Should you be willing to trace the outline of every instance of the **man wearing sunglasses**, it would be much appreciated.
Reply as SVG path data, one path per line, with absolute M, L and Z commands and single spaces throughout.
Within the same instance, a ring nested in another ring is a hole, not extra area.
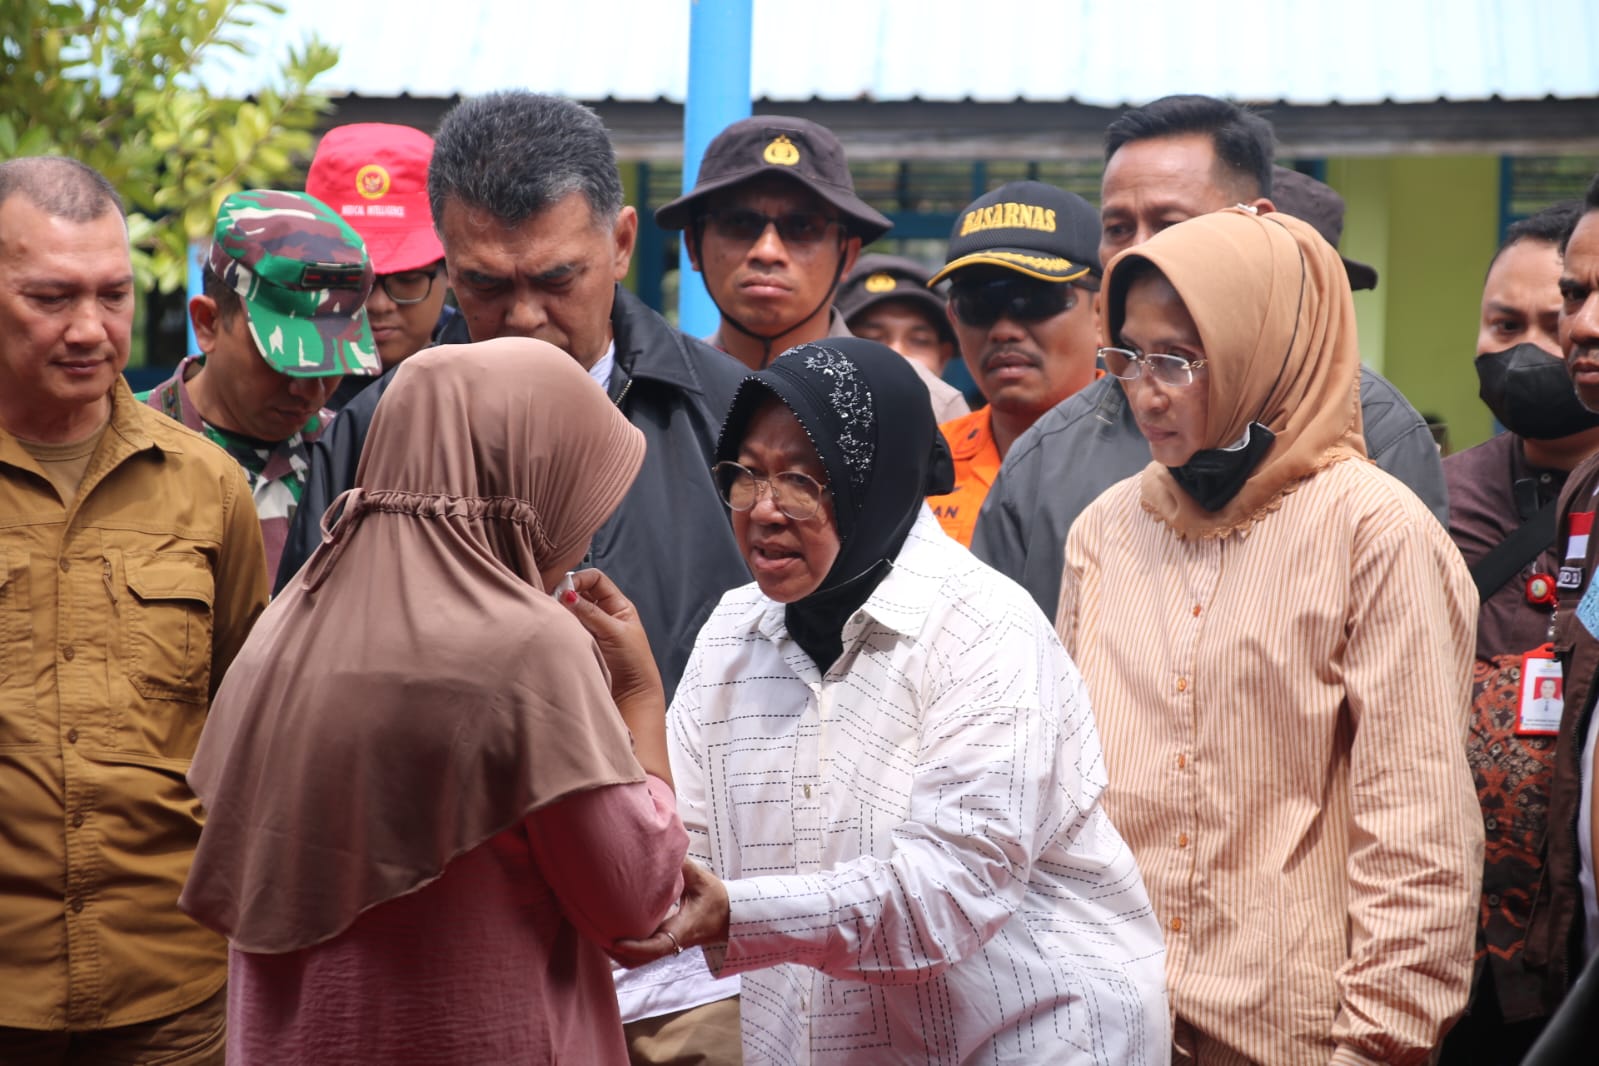
M 988 402 L 985 408 L 941 425 L 955 461 L 955 491 L 928 500 L 946 533 L 969 546 L 980 508 L 1012 443 L 1046 412 L 1096 379 L 1097 332 L 1094 299 L 1102 269 L 1097 254 L 1099 224 L 1096 210 L 1078 195 L 1035 180 L 1009 183 L 975 200 L 956 217 L 945 266 L 929 283 L 950 279 L 947 314 L 972 377 Z
M 170 379 L 138 397 L 222 447 L 243 466 L 260 520 L 270 574 L 276 569 L 305 488 L 311 444 L 322 435 L 333 415 L 325 405 L 344 374 L 368 378 L 379 373 L 379 360 L 364 306 L 375 282 L 365 243 L 331 208 L 306 193 L 258 190 L 233 194 L 222 202 L 204 272 L 203 293 L 190 301 L 189 310 L 199 353 L 184 360 Z
M 1198 95 L 1170 96 L 1120 115 L 1106 131 L 1106 166 L 1102 181 L 1099 255 L 1102 262 L 1181 221 L 1240 203 L 1262 211 L 1283 210 L 1310 223 L 1335 247 L 1342 229 L 1343 201 L 1327 185 L 1296 175 L 1273 186 L 1274 131 L 1267 120 L 1226 101 Z M 1107 376 L 1042 416 L 1012 447 L 980 513 L 971 546 L 976 556 L 1026 587 L 1047 615 L 1054 617 L 1058 604 L 1065 540 L 1071 523 L 1104 489 L 1141 469 L 1152 457 L 1117 379 Z M 1367 452 L 1374 463 L 1409 486 L 1446 526 L 1448 507 L 1440 456 L 1427 424 L 1394 386 L 1368 368 L 1361 368 L 1360 395 Z M 1376 272 L 1366 265 L 1344 259 L 1352 289 L 1375 288 Z
M 851 333 L 832 303 L 841 281 L 855 264 L 862 247 L 887 233 L 892 223 L 856 195 L 842 144 L 828 128 L 801 118 L 765 114 L 733 123 L 707 146 L 693 190 L 656 210 L 656 221 L 663 229 L 682 230 L 691 261 L 721 316 L 721 326 L 707 341 L 752 369 L 760 369 L 791 346 Z M 966 413 L 967 407 L 958 391 L 918 365 L 918 374 L 928 388 L 936 417 L 942 420 Z
M 331 128 L 319 143 L 307 174 L 306 191 L 328 205 L 365 240 L 377 279 L 365 306 L 383 370 L 387 371 L 417 351 L 441 341 L 446 328 L 454 326 L 450 342 L 465 343 L 469 338 L 456 310 L 445 305 L 448 284 L 445 275 L 444 250 L 437 236 L 427 198 L 427 169 L 435 144 L 428 134 L 408 126 L 379 123 L 359 123 Z M 343 380 L 326 406 L 337 412 L 374 379 L 351 376 Z

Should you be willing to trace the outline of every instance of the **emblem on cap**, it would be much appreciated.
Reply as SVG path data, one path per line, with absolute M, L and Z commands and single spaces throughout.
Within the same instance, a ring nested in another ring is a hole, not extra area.
M 882 293 L 892 291 L 897 287 L 897 281 L 892 275 L 884 272 L 878 272 L 871 275 L 864 281 L 863 286 L 867 292 L 876 293 Z
M 357 192 L 363 197 L 369 199 L 379 199 L 390 190 L 391 181 L 388 171 L 380 164 L 368 164 L 359 169 L 355 178 Z
M 779 134 L 764 148 L 763 159 L 767 164 L 782 166 L 794 166 L 800 161 L 800 154 L 798 149 L 791 141 L 787 135 Z

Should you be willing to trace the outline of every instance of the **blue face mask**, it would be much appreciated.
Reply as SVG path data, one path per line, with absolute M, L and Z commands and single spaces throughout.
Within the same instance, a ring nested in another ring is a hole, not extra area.
M 1521 437 L 1534 440 L 1554 440 L 1599 427 L 1599 415 L 1586 409 L 1578 399 L 1564 360 L 1530 343 L 1523 343 L 1505 351 L 1480 355 L 1475 362 L 1480 385 L 1479 396 L 1503 426 Z

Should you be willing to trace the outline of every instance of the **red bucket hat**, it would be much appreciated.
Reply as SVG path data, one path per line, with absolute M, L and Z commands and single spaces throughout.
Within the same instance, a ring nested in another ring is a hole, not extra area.
M 435 143 L 429 135 L 411 127 L 380 123 L 342 125 L 328 131 L 318 146 L 307 176 L 306 191 L 332 208 L 365 241 L 374 271 L 381 275 L 420 269 L 444 258 L 444 250 L 436 234 L 427 196 L 427 171 Z

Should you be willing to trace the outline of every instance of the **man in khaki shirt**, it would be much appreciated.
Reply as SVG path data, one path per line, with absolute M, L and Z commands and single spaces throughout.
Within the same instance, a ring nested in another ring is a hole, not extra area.
M 223 1062 L 226 943 L 182 914 L 175 906 L 201 829 L 201 811 L 184 778 L 214 690 L 268 599 L 263 541 L 243 473 L 226 452 L 135 400 L 120 375 L 128 359 L 134 300 L 129 243 L 119 200 L 102 175 L 72 160 L 38 157 L 0 162 L 0 842 L 0 1061 L 8 1064 L 158 1061 L 175 1066 Z

